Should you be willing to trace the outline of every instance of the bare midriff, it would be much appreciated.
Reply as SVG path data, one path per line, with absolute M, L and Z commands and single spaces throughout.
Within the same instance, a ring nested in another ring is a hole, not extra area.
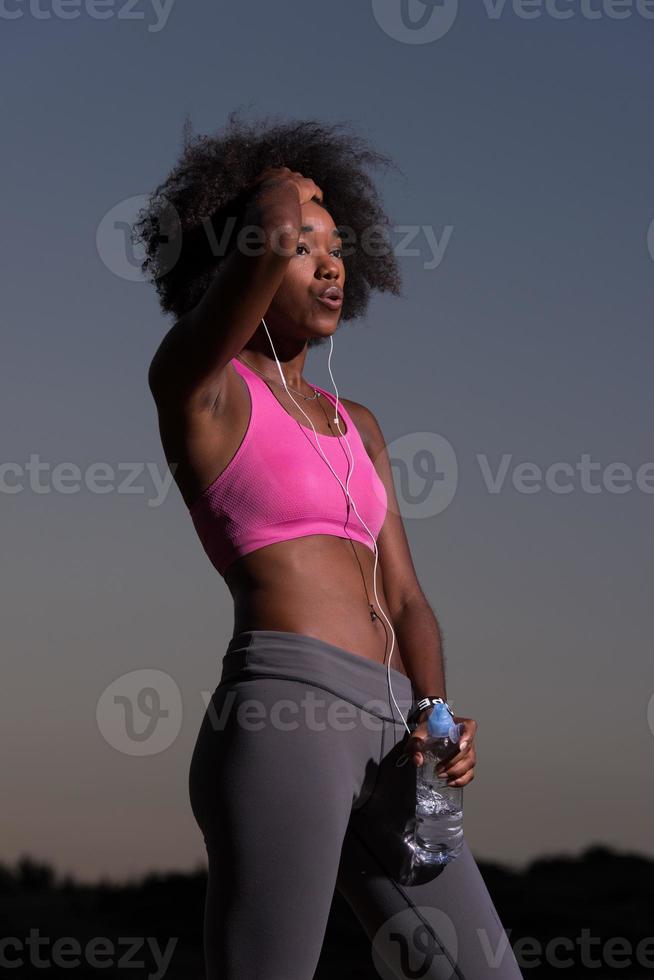
M 234 561 L 225 571 L 224 579 L 234 600 L 234 635 L 247 630 L 266 629 L 292 632 L 311 636 L 387 666 L 392 638 L 390 628 L 380 611 L 392 622 L 383 588 L 381 565 L 377 562 L 376 581 L 377 601 L 373 586 L 374 553 L 362 543 L 331 535 L 309 535 L 265 546 Z M 408 677 L 396 637 L 391 658 L 391 668 Z M 372 621 L 369 601 L 378 617 Z

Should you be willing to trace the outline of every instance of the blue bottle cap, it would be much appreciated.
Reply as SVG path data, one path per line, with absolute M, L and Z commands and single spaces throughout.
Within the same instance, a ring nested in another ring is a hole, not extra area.
M 439 702 L 435 704 L 427 719 L 428 731 L 429 736 L 434 737 L 449 737 L 450 729 L 452 725 L 452 716 L 446 703 Z

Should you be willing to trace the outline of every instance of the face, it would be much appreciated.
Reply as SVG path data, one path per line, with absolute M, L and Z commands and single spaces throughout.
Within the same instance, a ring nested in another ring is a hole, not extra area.
M 281 337 L 304 342 L 309 338 L 330 336 L 336 330 L 341 313 L 343 292 L 345 284 L 345 270 L 342 255 L 342 241 L 327 210 L 312 200 L 301 207 L 302 228 L 295 253 L 289 260 L 286 273 L 266 316 L 266 323 Z M 340 302 L 319 297 L 330 287 L 341 291 Z

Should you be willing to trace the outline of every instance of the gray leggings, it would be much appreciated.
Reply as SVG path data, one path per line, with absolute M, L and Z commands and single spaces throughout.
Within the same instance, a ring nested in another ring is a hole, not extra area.
M 410 851 L 403 839 L 415 813 L 416 765 L 395 766 L 408 734 L 388 693 L 386 666 L 302 633 L 251 629 L 231 638 L 224 658 L 221 678 L 203 720 L 189 769 L 190 804 L 204 838 L 208 859 L 208 880 L 204 918 L 204 953 L 208 980 L 312 980 L 319 959 L 335 888 L 347 900 L 370 940 L 372 961 L 382 980 L 450 980 L 521 980 L 521 974 L 507 936 L 466 841 L 457 860 L 420 878 L 411 867 Z M 391 667 L 392 692 L 405 718 L 414 695 L 409 679 Z

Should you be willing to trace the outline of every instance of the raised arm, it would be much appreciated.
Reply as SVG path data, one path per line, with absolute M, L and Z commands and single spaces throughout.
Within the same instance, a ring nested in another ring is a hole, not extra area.
M 157 402 L 174 400 L 177 407 L 206 407 L 214 403 L 220 393 L 225 366 L 240 352 L 257 329 L 285 275 L 288 262 L 295 252 L 301 226 L 301 205 L 314 198 L 322 202 L 322 191 L 312 180 L 283 166 L 264 170 L 253 183 L 241 226 L 259 228 L 258 237 L 248 235 L 246 248 L 234 247 L 221 264 L 214 279 L 197 305 L 177 321 L 164 337 L 150 364 L 148 378 L 150 389 Z

